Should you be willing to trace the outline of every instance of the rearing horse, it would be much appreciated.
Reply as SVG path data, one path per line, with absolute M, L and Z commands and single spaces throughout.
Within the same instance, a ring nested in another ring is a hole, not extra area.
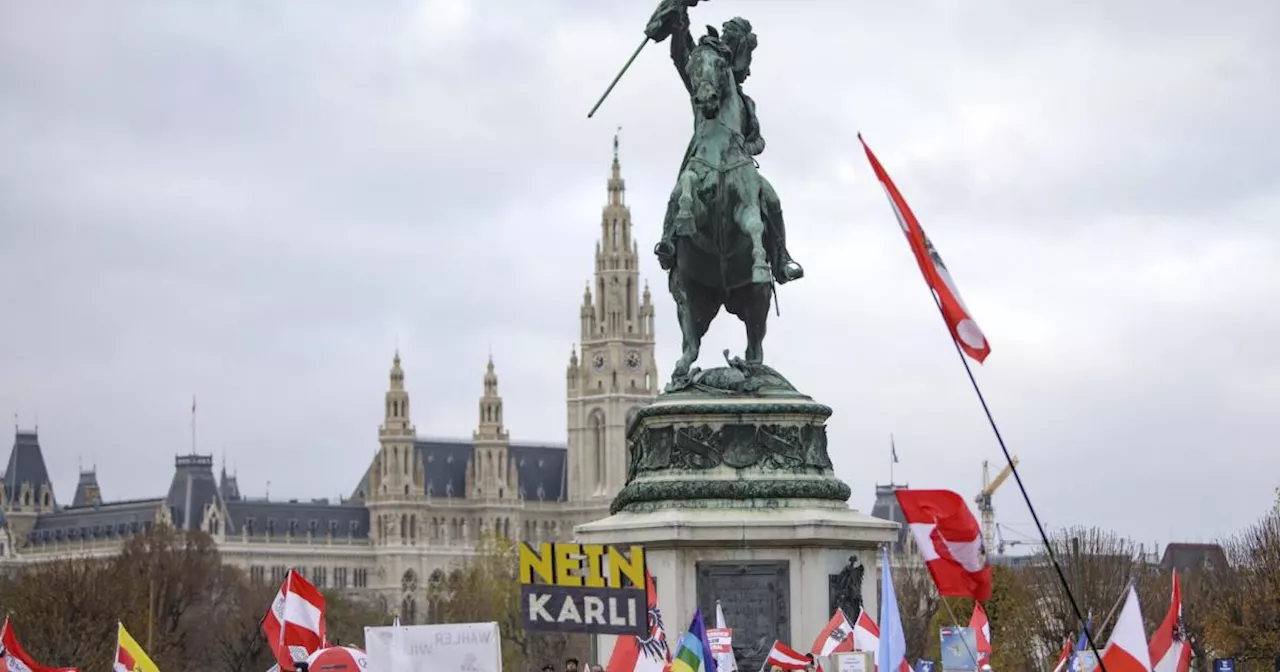
M 675 258 L 669 276 L 670 289 L 675 299 L 683 340 L 682 356 L 677 360 L 669 390 L 687 384 L 690 368 L 699 355 L 702 338 L 722 306 L 745 323 L 747 343 L 745 360 L 755 364 L 763 361 L 763 342 L 773 289 L 767 234 L 761 207 L 762 182 L 741 131 L 745 106 L 729 67 L 730 51 L 711 27 L 690 53 L 686 66 L 695 124 L 693 139 L 673 195 Z

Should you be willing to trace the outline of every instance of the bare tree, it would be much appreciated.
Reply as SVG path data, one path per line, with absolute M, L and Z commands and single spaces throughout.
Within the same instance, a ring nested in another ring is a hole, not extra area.
M 454 569 L 444 582 L 429 584 L 428 597 L 436 622 L 498 622 L 503 644 L 503 668 L 513 670 L 536 669 L 547 663 L 557 663 L 570 656 L 585 660 L 588 647 L 585 635 L 572 636 L 561 633 L 528 632 L 523 628 L 520 606 L 521 589 L 518 573 L 518 546 L 505 538 L 487 535 L 478 543 L 476 555 Z
M 44 665 L 75 666 L 90 661 L 109 661 L 113 658 L 119 602 L 127 596 L 128 587 L 105 579 L 109 573 L 102 563 L 59 561 L 38 566 L 0 583 L 0 600 L 26 650 Z
M 1200 621 L 1204 633 L 1205 647 L 1216 655 L 1229 655 L 1248 665 L 1248 661 L 1272 661 L 1280 650 L 1280 513 L 1271 513 L 1260 521 L 1224 543 L 1229 567 L 1209 575 L 1211 595 L 1200 598 L 1212 600 Z M 1184 610 L 1192 605 L 1184 593 Z
M 924 656 L 930 641 L 937 638 L 935 617 L 938 613 L 941 602 L 932 578 L 922 560 L 912 555 L 902 564 L 893 568 L 893 581 L 901 615 L 908 659 L 913 660 Z M 848 618 L 857 618 L 857 614 L 848 614 Z M 878 618 L 878 614 L 872 614 L 873 618 Z
M 123 623 L 161 669 L 180 669 L 192 672 L 259 672 L 271 665 L 271 656 L 261 636 L 261 619 L 270 607 L 275 587 L 251 583 L 238 569 L 224 566 L 209 537 L 198 533 L 181 533 L 161 526 L 127 541 L 120 556 L 109 560 L 58 561 L 26 568 L 14 576 L 0 579 L 0 608 L 9 615 L 24 646 L 42 664 L 106 670 L 115 654 L 117 621 Z M 327 596 L 330 629 L 354 642 L 362 641 L 362 626 L 379 622 L 379 615 L 338 595 Z
M 1139 549 L 1134 542 L 1111 531 L 1094 527 L 1066 529 L 1051 539 L 1052 547 L 1078 605 L 1085 615 L 1093 613 L 1093 634 L 1095 643 L 1101 648 L 1114 622 L 1114 617 L 1106 622 L 1126 593 L 1130 583 L 1138 579 Z M 1077 635 L 1082 627 L 1073 610 L 1068 595 L 1047 556 L 1043 553 L 1026 574 L 1039 623 L 1035 638 L 1041 650 L 1060 650 L 1064 637 Z

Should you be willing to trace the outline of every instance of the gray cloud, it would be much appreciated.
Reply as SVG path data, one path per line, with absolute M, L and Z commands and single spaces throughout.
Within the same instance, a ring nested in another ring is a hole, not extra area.
M 645 51 L 593 121 L 584 114 L 637 43 L 649 8 L 626 2 L 427 2 L 380 3 L 5 3 L 0 12 L 0 306 L 0 411 L 39 419 L 58 492 L 69 499 L 77 460 L 96 461 L 107 497 L 153 496 L 166 486 L 173 454 L 190 450 L 189 394 L 199 393 L 198 447 L 237 463 L 245 488 L 293 497 L 347 493 L 373 453 L 391 350 L 400 342 L 421 433 L 464 436 L 472 428 L 484 359 L 492 346 L 515 437 L 563 441 L 563 367 L 577 335 L 577 308 L 591 268 L 614 126 L 621 123 L 623 164 L 647 277 L 659 304 L 660 364 L 670 366 L 678 339 L 661 275 L 648 255 L 689 129 L 688 111 L 662 45 Z M 887 479 L 887 434 L 897 433 L 902 476 L 914 485 L 976 491 L 981 461 L 999 452 L 854 136 L 864 132 L 938 244 L 995 349 L 978 374 L 1045 517 L 1052 525 L 1099 524 L 1145 539 L 1208 538 L 1250 521 L 1271 499 L 1280 456 L 1270 445 L 1280 428 L 1276 321 L 1280 134 L 1272 122 L 1280 55 L 1270 33 L 1280 9 L 1262 0 L 1227 3 L 941 3 L 854 8 L 843 2 L 740 1 L 697 8 L 696 22 L 716 24 L 736 13 L 753 21 L 762 41 L 747 89 L 757 100 L 769 146 L 761 165 L 785 201 L 793 246 L 810 277 L 785 289 L 767 347 L 770 359 L 806 390 L 838 409 L 831 430 L 838 471 L 866 510 L 874 482 Z M 724 321 L 708 336 L 706 362 L 724 347 L 741 348 L 741 326 Z M 998 517 L 1029 531 L 1025 510 L 1010 487 L 997 496 Z

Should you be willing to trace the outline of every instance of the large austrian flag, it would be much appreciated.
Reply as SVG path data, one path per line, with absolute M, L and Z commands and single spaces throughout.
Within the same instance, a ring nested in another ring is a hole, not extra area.
M 896 491 L 898 501 L 921 554 L 941 596 L 968 597 L 984 603 L 992 595 L 991 569 L 987 564 L 979 526 L 963 498 L 955 492 L 944 490 L 915 490 L 901 489 Z
M 325 600 L 319 591 L 295 570 L 291 568 L 263 621 L 263 627 L 267 643 L 275 656 L 283 672 L 295 670 L 295 662 L 305 661 L 309 655 L 323 646 L 325 635 Z
M 876 175 L 885 190 L 896 217 L 909 243 L 924 278 L 935 295 L 944 318 L 955 341 L 965 353 L 981 364 L 991 351 L 988 341 L 965 305 L 957 288 L 944 262 L 902 195 L 870 149 L 859 135 L 867 157 Z

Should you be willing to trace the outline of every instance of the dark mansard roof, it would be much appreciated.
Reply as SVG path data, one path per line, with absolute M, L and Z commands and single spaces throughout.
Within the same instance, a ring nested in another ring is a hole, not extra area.
M 14 442 L 4 474 L 4 483 L 10 497 L 16 497 L 22 484 L 28 482 L 36 493 L 42 485 L 51 484 L 36 431 L 17 430 L 15 434 Z
M 326 499 L 306 501 L 274 501 L 250 499 L 241 499 L 225 503 L 230 517 L 227 528 L 227 534 L 238 534 L 246 532 L 252 535 L 269 532 L 273 535 L 283 535 L 289 533 L 300 537 L 310 533 L 318 537 L 325 537 L 365 539 L 369 534 L 369 510 L 361 505 L 331 503 Z
M 516 463 L 521 498 L 530 501 L 567 501 L 567 451 L 563 445 L 510 442 L 509 453 Z M 420 438 L 415 441 L 415 451 L 425 474 L 424 491 L 431 496 L 443 498 L 465 498 L 466 465 L 474 453 L 472 441 L 462 439 L 428 439 Z M 355 488 L 350 501 L 363 503 L 369 487 L 371 464 Z
M 51 513 L 40 515 L 28 537 L 29 543 L 36 544 L 75 541 L 89 541 L 105 539 L 123 539 L 153 527 L 158 510 L 165 500 L 156 498 L 74 507 L 67 507 Z

